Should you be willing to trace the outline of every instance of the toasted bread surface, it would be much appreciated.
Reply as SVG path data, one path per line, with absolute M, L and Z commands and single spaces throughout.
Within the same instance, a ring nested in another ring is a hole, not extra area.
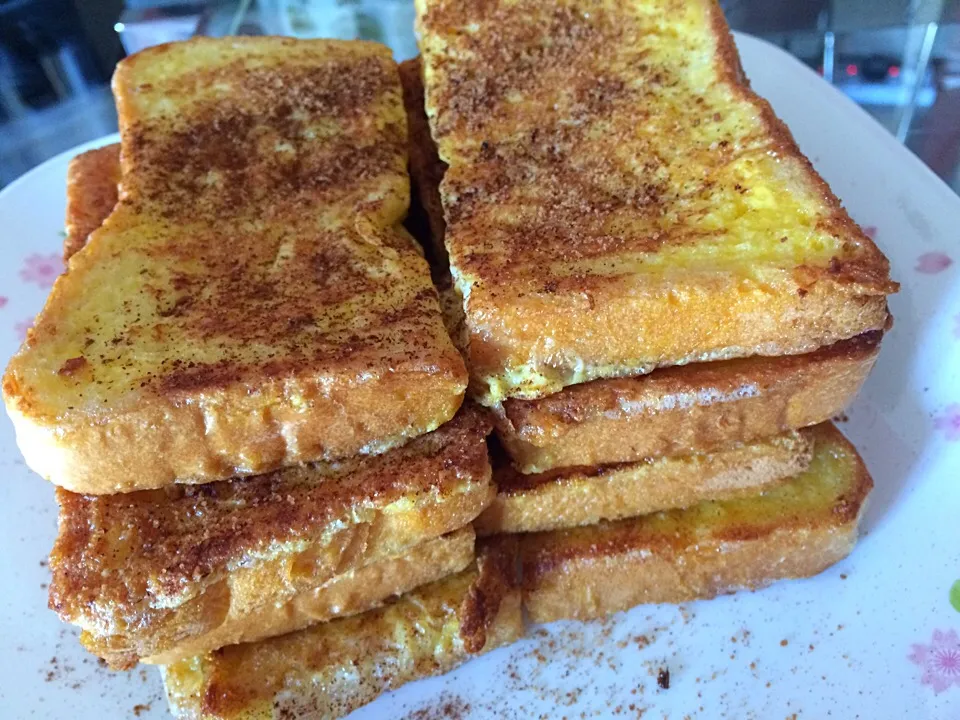
M 498 487 L 497 497 L 474 522 L 478 535 L 535 532 L 594 524 L 600 521 L 633 517 L 668 509 L 688 507 L 709 500 L 720 500 L 754 495 L 771 485 L 800 473 L 808 466 L 813 452 L 813 439 L 809 431 L 795 431 L 710 453 L 666 457 L 635 462 L 589 467 L 573 467 L 532 475 L 520 474 L 504 459 L 494 471 L 494 480 Z
M 850 404 L 876 360 L 882 333 L 875 330 L 802 355 L 771 358 L 756 357 L 659 369 L 636 377 L 598 380 L 571 386 L 544 398 L 529 400 L 509 397 L 497 406 L 497 435 L 507 448 L 514 465 L 524 473 L 542 473 L 557 468 L 625 463 L 660 456 L 709 452 L 828 420 Z M 428 248 L 445 320 L 455 345 L 466 355 L 470 343 L 460 296 L 450 277 L 443 240 L 445 226 L 439 188 L 445 169 L 432 139 L 424 106 L 420 58 L 400 64 L 411 141 L 410 160 L 411 179 L 429 221 L 418 238 Z
M 474 530 L 468 525 L 452 533 L 428 540 L 396 556 L 377 560 L 337 575 L 318 587 L 297 594 L 285 602 L 260 605 L 245 616 L 230 618 L 208 633 L 188 638 L 160 654 L 141 658 L 142 663 L 167 664 L 215 650 L 225 646 L 271 638 L 339 617 L 350 616 L 377 607 L 390 598 L 464 570 L 474 561 Z
M 482 652 L 519 639 L 523 633 L 519 591 L 515 583 L 513 549 L 509 540 L 479 548 L 478 565 L 462 573 L 410 592 L 384 607 L 363 614 L 318 625 L 266 641 L 233 646 L 164 667 L 164 679 L 172 712 L 178 718 L 254 720 L 279 717 L 324 719 L 341 717 L 388 691 L 413 680 L 445 672 L 467 660 L 475 643 Z
M 121 123 L 123 191 L 114 212 L 70 261 L 22 349 L 12 360 L 4 379 L 4 396 L 27 463 L 42 475 L 77 493 L 108 493 L 161 487 L 176 482 L 203 482 L 256 473 L 299 462 L 381 452 L 448 421 L 461 402 L 467 374 L 443 327 L 435 289 L 417 246 L 400 225 L 409 203 L 405 121 L 397 70 L 386 48 L 371 43 L 260 38 L 198 39 L 152 48 L 122 61 L 113 80 Z
M 117 204 L 119 192 L 120 172 L 120 144 L 112 144 L 80 154 L 72 159 L 68 167 L 67 178 L 67 199 L 63 256 L 65 263 L 86 244 L 88 236 L 99 227 Z
M 644 458 L 716 451 L 737 443 L 751 442 L 778 433 L 827 421 L 850 405 L 873 366 L 879 352 L 881 332 L 872 332 L 802 355 L 771 358 L 757 357 L 660 369 L 640 377 L 599 380 L 566 388 L 555 395 L 536 400 L 507 399 L 497 410 L 497 435 L 506 447 L 515 466 L 524 473 L 538 473 L 570 466 L 585 466 L 634 461 Z
M 401 554 L 430 539 L 458 529 L 473 520 L 496 495 L 484 440 L 490 426 L 484 414 L 469 406 L 441 428 L 380 456 L 352 458 L 338 463 L 302 465 L 251 478 L 108 496 L 84 496 L 59 489 L 60 530 L 51 558 L 50 606 L 64 619 L 85 629 L 87 646 L 117 666 L 129 665 L 140 657 L 158 655 L 203 638 L 249 632 L 264 604 L 282 605 L 344 573 Z
M 534 621 L 595 617 L 645 603 L 684 602 L 743 589 L 755 589 L 780 579 L 814 575 L 849 554 L 856 541 L 860 516 L 873 482 L 852 445 L 829 422 L 814 427 L 814 456 L 809 468 L 788 482 L 778 484 L 752 497 L 701 504 L 693 507 L 574 529 L 522 535 L 520 541 L 525 607 Z
M 596 0 L 492 2 L 417 0 L 427 112 L 440 159 L 448 165 L 441 188 L 451 272 L 465 304 L 472 389 L 485 405 L 511 397 L 540 397 L 595 378 L 636 375 L 661 366 L 756 355 L 800 354 L 886 325 L 886 294 L 895 291 L 886 258 L 849 217 L 766 103 L 750 90 L 719 8 L 712 0 L 683 3 Z
M 431 253 L 429 257 L 431 270 L 440 270 L 449 278 L 443 241 L 444 231 L 443 213 L 439 195 L 439 187 L 446 166 L 439 160 L 430 132 L 423 101 L 422 67 L 420 57 L 400 62 L 399 69 L 404 108 L 407 115 L 409 164 L 412 193 L 417 196 L 420 210 L 425 210 L 424 219 L 430 230 L 413 235 Z M 120 144 L 116 143 L 82 153 L 71 160 L 68 170 L 66 222 L 67 237 L 64 242 L 63 254 L 65 262 L 86 244 L 88 236 L 104 222 L 116 204 L 119 192 L 120 172 Z

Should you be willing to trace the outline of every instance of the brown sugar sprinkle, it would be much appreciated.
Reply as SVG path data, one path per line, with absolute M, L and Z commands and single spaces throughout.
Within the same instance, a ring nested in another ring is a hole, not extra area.
M 463 245 L 456 264 L 495 285 L 515 280 L 518 254 L 539 270 L 539 263 L 604 257 L 624 251 L 655 252 L 662 247 L 696 242 L 693 222 L 681 232 L 676 221 L 664 232 L 660 220 L 677 207 L 688 209 L 693 197 L 708 206 L 716 199 L 750 193 L 750 186 L 710 171 L 759 150 L 806 165 L 788 132 L 743 81 L 734 48 L 725 34 L 716 50 L 719 74 L 737 86 L 734 99 L 699 92 L 686 80 L 703 43 L 693 32 L 678 39 L 688 51 L 669 58 L 643 42 L 681 3 L 666 4 L 651 17 L 602 4 L 454 2 L 436 2 L 419 18 L 424 35 L 444 40 L 443 49 L 426 48 L 427 96 L 434 138 L 450 168 L 444 180 L 444 204 L 450 228 L 448 246 Z M 831 197 L 822 211 L 832 227 L 855 238 L 863 235 Z M 546 292 L 582 291 L 583 279 L 538 276 Z M 681 133 L 686 124 L 704 128 L 735 122 L 742 111 L 760 119 L 736 130 L 721 126 L 719 132 Z M 634 232 L 611 232 L 611 219 L 626 217 L 636 221 Z M 830 266 L 835 274 L 846 270 L 846 256 Z M 451 30 L 477 24 L 484 32 L 456 32 Z M 502 207 L 512 208 L 506 219 Z
M 132 709 L 133 714 L 137 717 L 141 717 L 142 713 L 149 712 L 151 708 L 151 704 L 147 703 L 148 704 L 139 704 L 135 705 Z
M 434 704 L 419 709 L 405 716 L 405 720 L 463 720 L 470 716 L 472 706 L 461 697 L 443 693 Z
M 670 672 L 668 668 L 661 668 L 658 673 L 657 678 L 657 683 L 660 688 L 665 690 L 670 688 Z
M 58 374 L 68 376 L 73 375 L 88 365 L 86 358 L 81 356 L 66 359 L 58 371 Z
M 252 377 L 282 377 L 354 358 L 358 364 L 397 367 L 416 362 L 441 330 L 433 287 L 410 238 L 397 230 L 407 186 L 406 131 L 396 67 L 385 48 L 366 58 L 333 45 L 314 58 L 307 43 L 291 47 L 292 58 L 280 66 L 248 67 L 241 61 L 211 65 L 124 90 L 135 104 L 161 96 L 184 104 L 175 119 L 161 112 L 132 112 L 123 133 L 124 187 L 117 216 L 151 228 L 129 249 L 171 272 L 143 269 L 130 297 L 116 305 L 116 329 L 90 328 L 88 338 L 79 337 L 85 357 L 66 358 L 60 373 L 91 375 L 97 393 L 133 389 L 172 395 L 227 385 Z M 138 339 L 150 334 L 172 340 L 146 364 L 135 358 Z M 189 88 L 223 84 L 232 88 L 227 98 L 191 100 Z M 214 353 L 194 352 L 194 342 L 217 344 Z M 333 224 L 334 215 L 370 222 Z M 127 77 L 121 64 L 118 76 L 133 84 L 137 76 Z M 374 298 L 376 302 L 356 303 L 358 297 Z
M 285 68 L 251 68 L 238 61 L 205 72 L 206 83 L 221 78 L 235 87 L 232 99 L 197 103 L 191 110 L 191 122 L 183 127 L 152 118 L 127 128 L 124 150 L 136 167 L 135 188 L 125 188 L 127 195 L 153 202 L 172 218 L 188 213 L 216 219 L 218 213 L 229 212 L 274 197 L 294 197 L 301 193 L 339 193 L 357 180 L 377 175 L 395 160 L 383 146 L 350 147 L 348 143 L 337 143 L 322 147 L 308 134 L 307 119 L 334 115 L 355 123 L 387 89 L 393 89 L 395 80 L 382 58 L 343 57 Z M 249 152 L 266 138 L 287 143 L 294 151 L 286 153 L 258 154 Z M 402 127 L 391 127 L 395 143 L 403 143 Z M 220 183 L 209 183 L 208 171 L 216 171 L 224 179 Z
M 648 708 L 638 701 L 644 694 L 655 687 L 658 671 L 664 669 L 666 658 L 645 660 L 637 655 L 656 641 L 660 632 L 669 630 L 669 626 L 653 627 L 641 634 L 621 630 L 621 620 L 609 617 L 602 620 L 580 623 L 571 623 L 548 629 L 539 627 L 532 630 L 524 644 L 516 646 L 508 663 L 500 674 L 505 680 L 504 692 L 495 702 L 484 698 L 474 702 L 474 711 L 481 717 L 538 717 L 538 712 L 526 713 L 516 705 L 516 698 L 533 695 L 537 704 L 565 709 L 539 716 L 544 718 L 613 717 L 642 717 Z M 611 672 L 599 676 L 591 675 L 591 668 L 608 668 Z M 653 617 L 647 617 L 647 627 L 653 626 Z M 678 624 L 682 621 L 676 617 L 669 625 Z
M 782 639 L 780 643 L 781 647 L 785 647 L 788 645 L 788 641 L 786 639 Z

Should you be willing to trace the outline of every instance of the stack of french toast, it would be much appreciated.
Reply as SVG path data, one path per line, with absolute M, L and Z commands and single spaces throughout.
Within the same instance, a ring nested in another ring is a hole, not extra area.
M 422 673 L 428 655 L 434 673 L 469 655 L 518 638 L 522 631 L 514 540 L 491 540 L 475 551 L 473 521 L 496 496 L 486 445 L 490 417 L 463 400 L 468 373 L 444 326 L 438 296 L 419 246 L 402 226 L 409 204 L 406 122 L 397 67 L 387 48 L 370 43 L 261 39 L 199 40 L 154 48 L 121 62 L 114 79 L 122 143 L 80 155 L 69 166 L 66 268 L 4 380 L 5 400 L 29 466 L 58 485 L 59 533 L 51 555 L 50 607 L 82 629 L 81 643 L 117 669 L 142 662 L 164 665 L 173 705 L 184 716 L 249 717 L 252 712 L 335 717 Z M 299 679 L 315 683 L 282 703 L 276 697 Z
M 494 455 L 497 498 L 474 524 L 481 535 L 520 533 L 524 605 L 532 619 L 589 618 L 648 602 L 680 602 L 821 571 L 851 551 L 870 480 L 855 451 L 829 421 L 850 403 L 873 366 L 888 319 L 886 296 L 894 290 L 887 260 L 845 212 L 764 100 L 751 93 L 720 11 L 714 2 L 494 3 L 482 10 L 466 3 L 419 1 L 422 60 L 423 111 L 408 97 L 408 112 L 425 149 L 414 153 L 413 174 L 431 221 L 432 250 L 450 278 L 441 280 L 453 336 L 467 359 L 473 396 L 494 413 L 499 452 Z
M 716 3 L 417 0 L 421 58 L 396 66 L 387 49 L 373 43 L 273 38 L 200 39 L 151 48 L 121 62 L 113 79 L 122 143 L 79 155 L 69 166 L 65 272 L 4 377 L 4 399 L 28 465 L 58 486 L 60 529 L 51 557 L 50 606 L 82 629 L 82 644 L 117 669 L 143 662 L 161 664 L 172 711 L 182 718 L 339 717 L 403 683 L 442 671 L 523 636 L 522 610 L 534 621 L 596 617 L 644 603 L 683 602 L 818 573 L 851 552 L 872 482 L 854 448 L 829 421 L 853 400 L 877 357 L 893 291 L 887 260 L 848 216 L 767 104 L 751 91 Z

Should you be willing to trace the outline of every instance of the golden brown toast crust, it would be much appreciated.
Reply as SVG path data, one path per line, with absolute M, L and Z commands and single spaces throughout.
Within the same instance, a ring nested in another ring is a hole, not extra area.
M 732 39 L 714 1 L 678 4 L 584 0 L 560 4 L 417 0 L 428 113 L 440 158 L 449 165 L 441 189 L 447 225 L 445 239 L 455 280 L 465 300 L 473 390 L 485 405 L 510 397 L 542 397 L 568 385 L 603 377 L 635 375 L 655 367 L 755 355 L 799 354 L 882 327 L 886 322 L 886 294 L 894 291 L 887 260 L 855 224 L 797 148 L 787 129 L 745 83 Z
M 295 595 L 286 602 L 261 605 L 248 615 L 226 621 L 211 632 L 185 639 L 165 652 L 139 659 L 152 664 L 167 664 L 233 644 L 251 642 L 278 636 L 339 617 L 346 617 L 378 607 L 388 599 L 463 570 L 474 562 L 474 530 L 468 525 L 447 535 L 428 540 L 397 556 L 379 560 L 340 574 L 318 587 Z M 89 648 L 98 654 L 96 648 Z
M 267 641 L 227 647 L 208 655 L 179 662 L 164 669 L 164 679 L 172 712 L 176 717 L 256 720 L 279 717 L 307 717 L 323 720 L 341 717 L 366 704 L 386 691 L 417 679 L 448 671 L 471 657 L 467 646 L 480 641 L 484 652 L 519 639 L 523 633 L 519 591 L 513 579 L 515 559 L 508 540 L 478 546 L 479 566 L 414 591 L 381 608 L 354 617 L 335 620 Z M 478 624 L 470 618 L 487 618 Z
M 644 458 L 708 452 L 826 421 L 844 410 L 853 400 L 871 370 L 879 352 L 881 332 L 873 332 L 807 354 L 774 358 L 759 357 L 660 369 L 642 377 L 599 380 L 566 388 L 551 396 L 536 400 L 507 399 L 498 410 L 496 425 L 498 436 L 508 449 L 514 465 L 524 473 L 539 473 L 555 468 L 635 461 Z
M 67 180 L 66 235 L 63 248 L 64 263 L 86 244 L 88 236 L 99 227 L 117 204 L 120 178 L 120 144 L 112 144 L 80 154 L 72 159 L 68 167 Z
M 809 431 L 789 433 L 704 454 L 677 456 L 603 466 L 566 468 L 533 475 L 520 474 L 505 461 L 494 469 L 494 480 L 498 487 L 497 497 L 474 522 L 478 535 L 535 532 L 594 524 L 600 521 L 632 517 L 673 508 L 683 508 L 708 500 L 724 500 L 756 494 L 772 484 L 801 473 L 809 464 L 813 451 L 813 440 Z
M 467 374 L 443 327 L 436 293 L 418 248 L 400 225 L 407 209 L 406 128 L 397 69 L 387 49 L 373 44 L 262 38 L 201 39 L 149 49 L 120 63 L 114 81 L 121 121 L 123 194 L 112 214 L 72 259 L 4 379 L 4 395 L 26 460 L 38 473 L 75 492 L 108 493 L 160 487 L 176 482 L 203 482 L 256 473 L 299 462 L 381 452 L 448 421 L 460 404 Z
M 477 557 L 478 576 L 469 589 L 461 604 L 460 613 L 460 635 L 467 653 L 475 654 L 483 651 L 489 644 L 494 647 L 502 643 L 496 639 L 491 643 L 490 630 L 497 624 L 497 620 L 510 596 L 519 586 L 518 545 L 517 538 L 510 536 L 501 536 L 480 542 Z M 513 612 L 509 607 L 506 612 Z
M 742 589 L 761 587 L 779 579 L 814 575 L 848 554 L 856 542 L 859 519 L 873 482 L 852 445 L 828 422 L 813 428 L 816 443 L 814 459 L 809 469 L 792 480 L 774 487 L 755 497 L 704 504 L 690 508 L 570 530 L 523 535 L 520 540 L 525 606 L 533 621 L 549 621 L 561 618 L 588 618 L 622 610 L 641 603 L 684 602 Z
M 60 490 L 60 532 L 50 558 L 51 571 L 50 604 L 64 620 L 78 624 L 89 633 L 88 646 L 118 665 L 127 665 L 139 657 L 156 655 L 215 632 L 230 634 L 263 604 L 282 603 L 352 569 L 406 552 L 413 546 L 466 525 L 491 502 L 495 493 L 484 439 L 490 427 L 484 414 L 469 406 L 441 428 L 383 455 L 349 460 L 330 465 L 304 465 L 246 479 L 109 496 L 84 496 Z

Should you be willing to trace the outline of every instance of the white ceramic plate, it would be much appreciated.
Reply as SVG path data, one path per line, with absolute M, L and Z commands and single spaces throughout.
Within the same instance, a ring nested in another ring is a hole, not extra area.
M 903 718 L 960 719 L 960 199 L 859 108 L 786 53 L 757 39 L 738 37 L 747 75 L 792 129 L 800 145 L 853 214 L 889 256 L 902 289 L 890 302 L 896 322 L 871 378 L 841 427 L 859 447 L 876 482 L 862 540 L 851 557 L 817 578 L 681 607 L 641 607 L 598 624 L 559 623 L 532 630 L 531 638 L 474 661 L 446 676 L 409 685 L 358 712 L 355 717 L 442 717 Z M 75 633 L 46 608 L 46 557 L 55 536 L 56 516 L 52 487 L 24 468 L 8 421 L 0 425 L 0 584 L 0 717 L 164 717 L 166 711 L 158 674 L 152 667 L 128 673 L 110 673 L 79 648 Z M 0 295 L 0 356 L 12 354 L 60 268 L 66 168 L 73 151 L 50 161 L 0 193 Z M 670 689 L 660 689 L 655 678 L 661 667 L 670 669 Z

